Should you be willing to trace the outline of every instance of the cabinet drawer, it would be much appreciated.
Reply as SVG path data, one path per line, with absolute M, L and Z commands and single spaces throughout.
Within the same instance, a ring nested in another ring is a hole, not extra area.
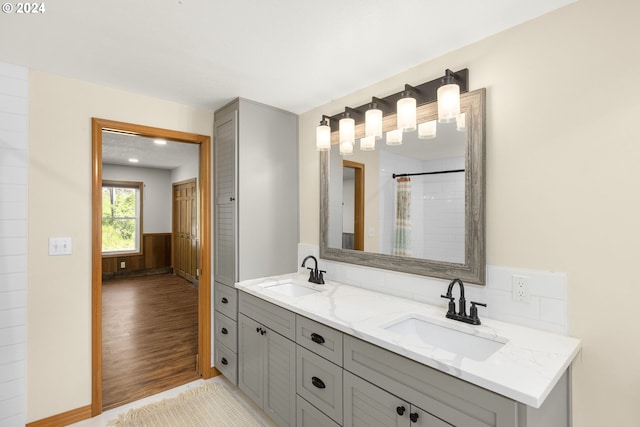
M 224 345 L 230 350 L 237 353 L 237 322 L 227 317 L 219 312 L 215 312 L 214 317 L 214 322 L 215 332 L 214 339 Z
M 237 290 L 228 286 L 222 284 L 218 282 L 215 282 L 214 287 L 214 306 L 215 310 L 225 315 L 231 319 L 237 320 Z
M 296 316 L 296 342 L 306 348 L 314 352 L 339 366 L 343 365 L 343 334 L 339 331 L 302 316 Z
M 238 370 L 237 363 L 237 354 L 227 348 L 218 341 L 215 341 L 214 348 L 214 355 L 215 361 L 214 366 L 231 382 L 235 385 L 237 385 L 237 374 Z
M 297 427 L 340 427 L 340 426 L 304 399 L 297 395 Z
M 347 370 L 405 400 L 456 426 L 475 427 L 515 426 L 517 415 L 517 406 L 515 402 L 505 397 L 479 387 L 374 345 L 345 334 L 344 341 L 344 369 Z
M 300 346 L 297 346 L 296 353 L 297 370 L 296 381 L 296 390 L 298 394 L 327 415 L 339 424 L 341 424 L 343 415 L 342 398 L 342 368 L 328 361 Z
M 239 292 L 239 311 L 268 328 L 291 340 L 295 340 L 295 314 L 292 312 L 244 292 Z

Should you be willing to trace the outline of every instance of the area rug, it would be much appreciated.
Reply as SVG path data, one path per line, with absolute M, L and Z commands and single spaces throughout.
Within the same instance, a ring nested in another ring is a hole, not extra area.
M 123 427 L 227 427 L 265 427 L 237 398 L 235 398 L 226 386 L 218 383 L 210 383 L 187 391 L 174 398 L 168 399 L 139 408 L 132 409 L 107 424 L 108 426 Z

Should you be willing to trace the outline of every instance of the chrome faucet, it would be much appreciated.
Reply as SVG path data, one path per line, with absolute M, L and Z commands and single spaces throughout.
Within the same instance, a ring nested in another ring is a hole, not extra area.
M 312 283 L 320 284 L 324 284 L 323 273 L 327 272 L 323 270 L 318 270 L 318 262 L 316 258 L 312 255 L 308 255 L 303 261 L 301 266 L 305 268 L 306 261 L 311 258 L 315 264 L 314 268 L 308 267 L 306 268 L 310 270 L 310 275 L 308 281 Z
M 442 298 L 449 299 L 448 310 L 445 317 L 452 319 L 476 325 L 480 325 L 481 323 L 477 313 L 477 305 L 487 307 L 488 304 L 471 301 L 470 315 L 466 315 L 466 301 L 464 291 L 464 284 L 460 279 L 456 278 L 451 281 L 448 287 L 446 295 L 441 295 Z M 460 289 L 459 304 L 459 308 L 457 314 L 455 308 L 455 299 L 452 294 L 454 285 L 458 284 Z

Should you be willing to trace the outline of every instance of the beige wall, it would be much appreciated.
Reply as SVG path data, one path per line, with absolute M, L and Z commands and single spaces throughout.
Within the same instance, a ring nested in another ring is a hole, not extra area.
M 583 352 L 575 363 L 573 383 L 574 427 L 637 426 L 640 415 L 640 320 L 640 285 L 635 273 L 638 264 L 640 235 L 640 141 L 637 124 L 640 116 L 640 56 L 638 52 L 640 4 L 637 0 L 580 0 L 575 4 L 405 72 L 390 79 L 303 114 L 300 119 L 300 194 L 301 242 L 318 244 L 318 155 L 314 148 L 315 129 L 322 114 L 336 114 L 347 105 L 362 105 L 373 96 L 382 96 L 399 91 L 404 83 L 418 84 L 443 74 L 445 68 L 470 68 L 470 89 L 487 87 L 487 262 L 491 264 L 569 273 L 569 334 L 583 339 Z
M 29 82 L 29 271 L 28 285 L 27 412 L 27 422 L 41 419 L 91 404 L 91 117 L 102 118 L 207 135 L 212 135 L 213 120 L 212 112 L 38 72 L 31 70 Z M 69 236 L 73 238 L 73 254 L 69 256 L 49 257 L 47 253 L 48 236 Z

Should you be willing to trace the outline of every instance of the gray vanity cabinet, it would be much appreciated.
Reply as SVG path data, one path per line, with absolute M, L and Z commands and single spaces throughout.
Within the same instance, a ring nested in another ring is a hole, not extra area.
M 217 320 L 236 320 L 235 293 L 234 284 L 238 281 L 287 273 L 297 268 L 298 193 L 296 176 L 297 166 L 297 118 L 295 114 L 251 101 L 238 98 L 215 112 L 214 117 L 214 168 L 215 180 L 214 239 L 214 296 L 216 312 L 227 317 L 214 317 L 214 366 L 233 383 L 237 385 L 237 371 L 231 360 L 237 357 L 236 339 L 222 332 L 223 325 L 218 325 Z M 219 302 L 224 298 L 229 301 L 226 305 Z
M 289 338 L 281 335 L 278 330 L 293 338 L 295 319 L 295 315 L 289 311 L 241 292 L 239 296 L 238 337 L 238 387 L 275 422 L 282 427 L 295 425 L 296 408 L 295 401 L 295 383 L 296 349 L 295 343 Z

